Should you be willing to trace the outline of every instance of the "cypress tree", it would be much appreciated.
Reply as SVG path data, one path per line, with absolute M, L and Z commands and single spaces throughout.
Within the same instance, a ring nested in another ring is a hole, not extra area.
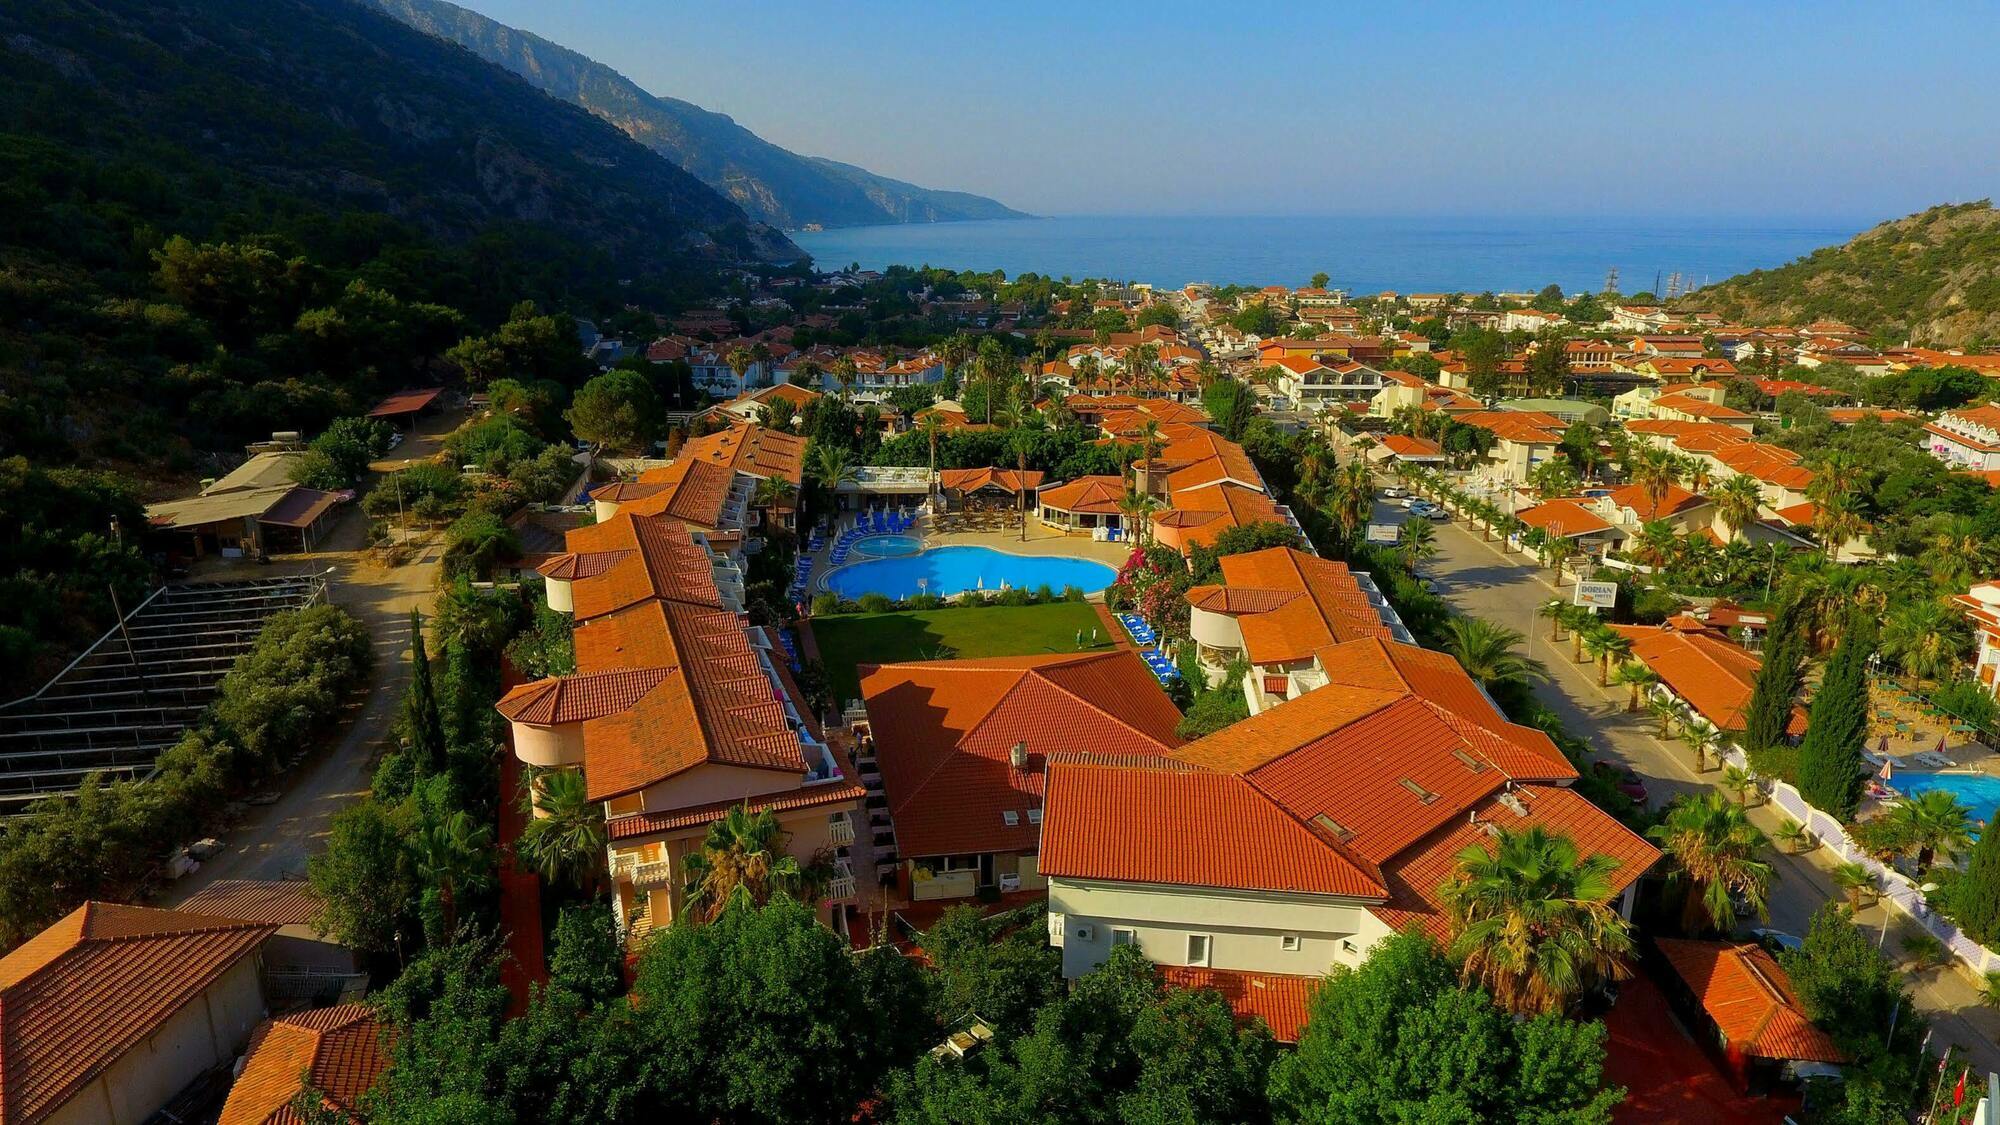
M 412 610 L 410 622 L 412 656 L 410 681 L 405 695 L 402 722 L 404 743 L 415 761 L 420 775 L 434 773 L 443 767 L 446 757 L 446 744 L 425 644 L 420 611 Z
M 1858 619 L 1849 626 L 1830 661 L 1809 709 L 1808 728 L 1800 748 L 1799 788 L 1807 802 L 1844 822 L 1851 820 L 1858 808 L 1864 780 L 1868 773 L 1863 756 L 1867 725 L 1866 655 L 1872 642 L 1872 632 Z
M 1952 896 L 1956 921 L 1973 940 L 1986 944 L 2000 937 L 2000 828 L 1989 822 L 1973 849 L 1964 874 L 1955 887 Z
M 1759 750 L 1780 744 L 1784 741 L 1793 706 L 1801 685 L 1805 638 L 1792 605 L 1787 605 L 1777 616 L 1770 631 L 1746 715 L 1745 738 L 1746 749 Z

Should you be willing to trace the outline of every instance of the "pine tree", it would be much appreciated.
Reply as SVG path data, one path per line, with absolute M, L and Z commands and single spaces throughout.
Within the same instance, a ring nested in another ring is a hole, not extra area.
M 1799 788 L 1803 797 L 1815 807 L 1844 821 L 1851 820 L 1857 810 L 1867 769 L 1863 757 L 1867 723 L 1866 654 L 1872 642 L 1872 631 L 1858 620 L 1846 629 L 1810 706 L 1807 731 L 1800 748 Z
M 2000 937 L 2000 831 L 1990 825 L 1981 835 L 1972 852 L 1964 874 L 1958 881 L 1952 895 L 1956 920 L 1968 935 L 1985 945 Z
M 402 722 L 403 739 L 421 774 L 431 774 L 443 768 L 446 758 L 446 743 L 426 648 L 420 611 L 412 610 L 410 623 L 412 652 L 410 681 L 405 695 Z
M 1785 738 L 1794 703 L 1801 685 L 1805 639 L 1793 607 L 1788 605 L 1777 616 L 1769 633 L 1746 716 L 1745 739 L 1746 749 L 1759 750 L 1781 744 Z

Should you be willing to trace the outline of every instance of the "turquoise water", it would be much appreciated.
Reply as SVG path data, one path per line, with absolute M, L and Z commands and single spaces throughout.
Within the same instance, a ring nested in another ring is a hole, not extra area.
M 1077 586 L 1087 592 L 1101 591 L 1113 582 L 1117 573 L 1108 565 L 1078 558 L 1015 555 L 975 545 L 936 548 L 912 555 L 859 562 L 836 569 L 827 576 L 826 588 L 850 600 L 872 592 L 899 599 L 926 593 L 947 596 L 978 588 L 994 593 L 1004 585 L 1032 590 L 1045 584 L 1058 593 L 1068 586 Z
M 1333 285 L 1351 292 L 1533 290 L 1554 282 L 1570 292 L 1597 291 L 1615 266 L 1626 294 L 1662 287 L 1675 270 L 1695 283 L 1780 265 L 1820 247 L 1844 241 L 1873 221 L 1830 218 L 1780 220 L 1603 218 L 1082 217 L 893 225 L 791 233 L 822 270 L 840 269 L 853 262 L 874 270 L 895 264 L 1104 278 L 1177 286 L 1190 282 L 1304 285 L 1315 272 L 1326 271 Z
M 913 555 L 922 549 L 922 542 L 917 536 L 887 534 L 859 539 L 852 544 L 851 550 L 854 555 L 864 558 L 880 558 Z
M 1928 790 L 1939 789 L 1956 793 L 1959 803 L 1970 809 L 1974 820 L 1990 822 L 2000 808 L 2000 778 L 1982 774 L 1911 772 L 1897 772 L 1889 784 L 1905 794 L 1914 794 Z

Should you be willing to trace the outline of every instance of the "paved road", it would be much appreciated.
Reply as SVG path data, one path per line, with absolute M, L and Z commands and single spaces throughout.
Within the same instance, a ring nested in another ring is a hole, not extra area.
M 1528 653 L 1548 667 L 1552 678 L 1537 688 L 1537 697 L 1558 713 L 1572 732 L 1591 741 L 1601 756 L 1622 761 L 1644 777 L 1653 803 L 1664 803 L 1680 792 L 1712 787 L 1720 775 L 1715 769 L 1697 776 L 1690 754 L 1678 740 L 1660 741 L 1655 719 L 1625 711 L 1628 689 L 1618 686 L 1598 687 L 1594 663 L 1574 664 L 1570 641 L 1550 642 L 1548 622 L 1535 616 L 1537 608 L 1558 595 L 1549 571 L 1536 567 L 1531 557 L 1502 551 L 1498 543 L 1487 543 L 1475 527 L 1457 522 L 1439 527 L 1439 553 L 1428 569 L 1446 596 L 1461 611 L 1507 625 L 1529 636 Z M 1910 978 L 1913 993 L 1941 1038 L 1965 1049 L 1978 1067 L 2000 1072 L 2000 1012 L 1981 1005 L 1972 982 L 1953 969 L 1933 969 Z M 1779 875 L 1770 892 L 1770 926 L 1803 936 L 1813 910 L 1839 894 L 1831 879 L 1832 860 L 1821 850 L 1805 855 L 1772 854 Z M 1880 942 L 1887 909 L 1868 905 L 1856 921 Z M 1751 809 L 1750 818 L 1769 834 L 1779 828 L 1781 816 L 1770 808 Z M 1378 502 L 1375 522 L 1402 522 L 1408 512 Z M 1900 931 L 1886 936 L 1886 953 L 1899 955 Z
M 307 858 L 321 847 L 334 813 L 368 793 L 375 756 L 389 734 L 401 700 L 408 672 L 409 614 L 414 607 L 428 611 L 434 597 L 439 546 L 433 544 L 399 567 L 386 568 L 371 561 L 362 548 L 366 521 L 359 510 L 348 510 L 324 542 L 325 549 L 308 555 L 287 556 L 270 566 L 256 568 L 259 576 L 332 570 L 329 599 L 358 616 L 369 629 L 375 658 L 369 684 L 336 744 L 318 751 L 284 781 L 281 796 L 272 805 L 252 807 L 246 819 L 221 837 L 225 849 L 202 864 L 200 869 L 168 886 L 161 895 L 165 905 L 176 905 L 213 882 L 225 879 L 276 879 L 304 877 Z M 439 437 L 463 418 L 454 415 L 430 420 L 386 461 L 373 466 L 378 476 L 436 452 Z

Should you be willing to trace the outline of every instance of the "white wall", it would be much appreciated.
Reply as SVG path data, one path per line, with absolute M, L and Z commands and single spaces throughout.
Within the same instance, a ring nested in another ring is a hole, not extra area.
M 1065 977 L 1081 976 L 1110 956 L 1115 930 L 1130 929 L 1147 958 L 1161 965 L 1188 965 L 1188 935 L 1201 934 L 1210 937 L 1209 968 L 1319 976 L 1337 964 L 1355 965 L 1390 931 L 1358 901 L 1326 896 L 1050 878 L 1051 941 L 1062 944 Z M 1297 934 L 1300 948 L 1284 950 L 1282 935 Z
M 91 1083 L 43 1120 L 50 1125 L 139 1125 L 204 1070 L 233 1057 L 246 1043 L 253 1028 L 266 1015 L 257 954 L 243 957 L 203 993 L 191 1000 L 142 1042 L 125 1053 Z

